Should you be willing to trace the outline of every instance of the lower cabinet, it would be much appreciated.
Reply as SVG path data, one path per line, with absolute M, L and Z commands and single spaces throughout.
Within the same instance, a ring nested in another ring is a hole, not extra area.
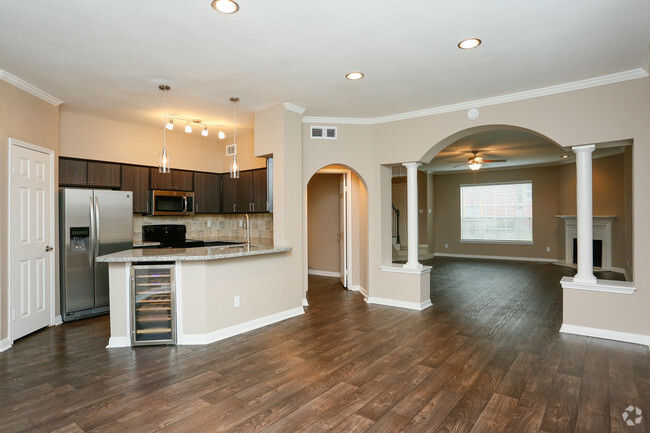
M 132 345 L 176 344 L 176 336 L 175 291 L 174 263 L 164 263 L 158 264 L 154 263 L 145 265 L 132 264 L 131 269 L 131 315 L 132 321 L 131 325 Z

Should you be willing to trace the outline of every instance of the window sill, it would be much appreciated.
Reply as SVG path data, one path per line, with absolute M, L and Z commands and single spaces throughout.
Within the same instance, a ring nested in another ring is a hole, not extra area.
M 498 240 L 467 240 L 461 239 L 459 243 L 476 244 L 488 244 L 511 245 L 534 245 L 534 241 L 514 241 L 506 240 L 502 241 Z

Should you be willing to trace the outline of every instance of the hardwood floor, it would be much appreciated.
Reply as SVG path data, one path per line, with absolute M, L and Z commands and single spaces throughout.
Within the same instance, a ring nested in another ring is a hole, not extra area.
M 434 307 L 421 312 L 366 304 L 360 294 L 343 290 L 337 279 L 311 276 L 306 315 L 207 346 L 145 347 L 107 350 L 109 318 L 101 317 L 49 328 L 17 341 L 13 348 L 0 354 L 0 431 L 73 432 L 87 431 L 108 432 L 399 432 L 582 432 L 650 432 L 650 357 L 647 347 L 558 333 L 562 312 L 560 278 L 576 271 L 547 264 L 501 262 L 436 258 L 426 263 L 433 265 L 431 294 Z M 626 426 L 621 414 L 630 404 L 645 411 L 640 425 Z

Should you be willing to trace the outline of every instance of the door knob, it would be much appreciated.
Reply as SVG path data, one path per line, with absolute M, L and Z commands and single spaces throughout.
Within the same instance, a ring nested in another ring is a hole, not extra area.
M 53 247 L 52 247 L 48 245 L 48 246 L 45 247 L 45 251 L 48 252 L 52 251 L 53 249 Z

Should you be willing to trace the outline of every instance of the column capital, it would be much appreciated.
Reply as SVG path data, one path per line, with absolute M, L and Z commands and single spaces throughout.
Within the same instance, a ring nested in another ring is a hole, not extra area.
M 594 143 L 589 145 L 585 145 L 573 146 L 571 148 L 575 153 L 586 152 L 590 153 L 594 151 L 595 147 Z
M 420 162 L 408 162 L 406 163 L 402 163 L 402 165 L 408 168 L 416 168 L 422 165 Z

